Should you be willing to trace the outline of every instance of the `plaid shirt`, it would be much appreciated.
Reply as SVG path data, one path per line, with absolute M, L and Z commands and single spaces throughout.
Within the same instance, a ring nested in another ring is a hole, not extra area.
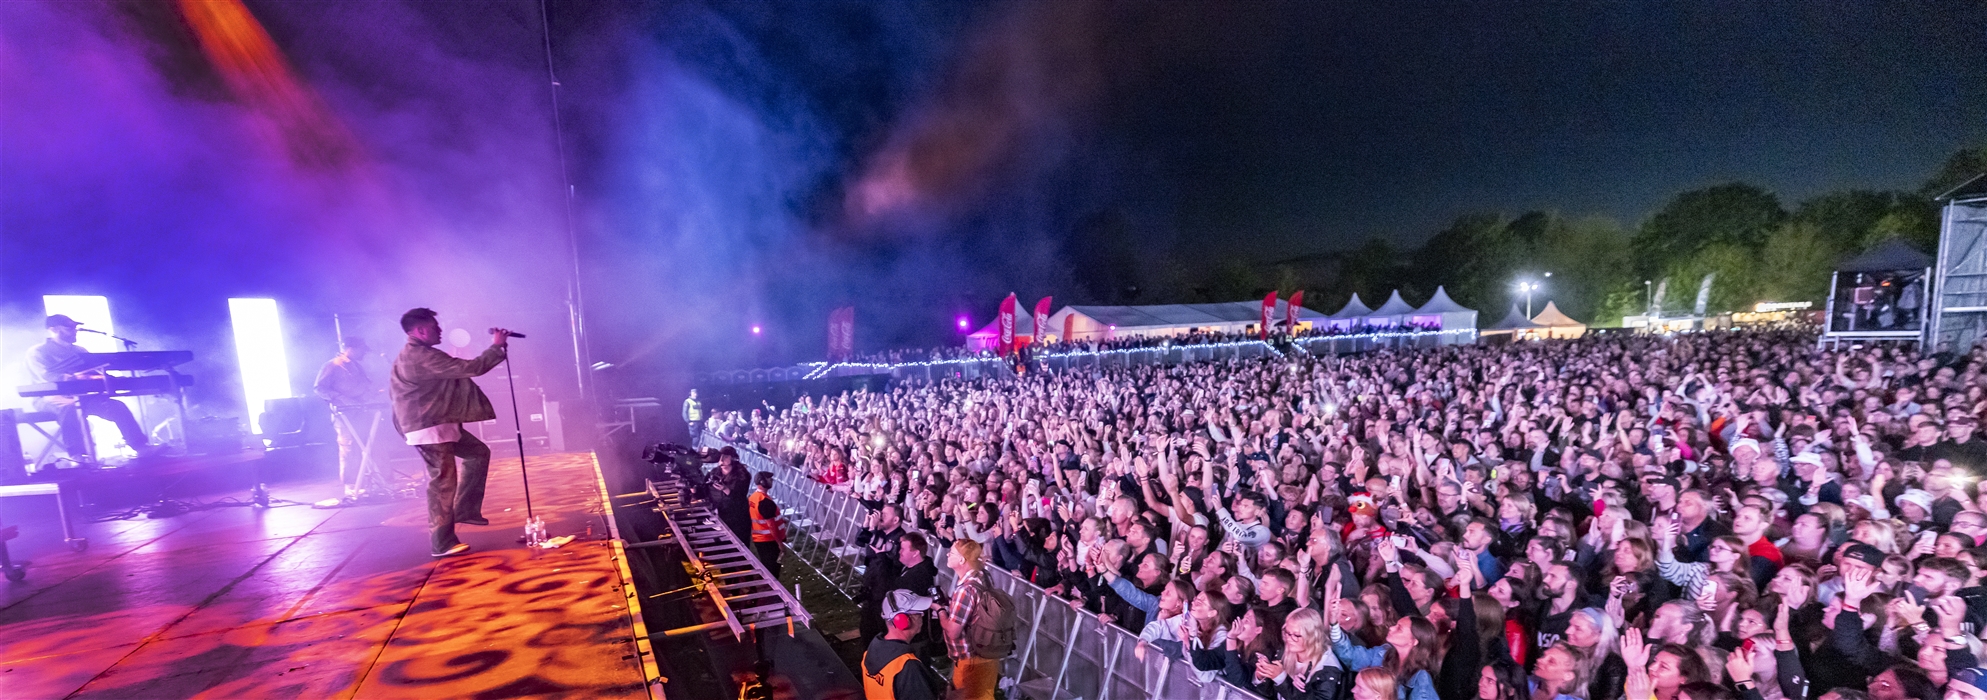
M 956 581 L 947 615 L 949 620 L 961 630 L 957 635 L 948 635 L 946 640 L 949 656 L 953 659 L 967 659 L 973 657 L 965 631 L 983 588 L 987 583 L 986 576 L 982 570 L 974 570 L 961 577 Z

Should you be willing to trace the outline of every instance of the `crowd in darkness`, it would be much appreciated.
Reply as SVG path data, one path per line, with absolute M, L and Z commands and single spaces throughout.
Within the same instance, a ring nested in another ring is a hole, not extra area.
M 994 564 L 1139 636 L 1139 658 L 1163 654 L 1268 698 L 1640 700 L 1987 698 L 1979 637 L 1987 623 L 1987 494 L 1975 495 L 1987 447 L 1974 431 L 1987 402 L 1987 349 L 1922 355 L 1909 347 L 1820 348 L 1810 333 L 1714 332 L 1673 337 L 1621 336 L 1314 357 L 1304 354 L 1167 366 L 1087 368 L 972 381 L 947 380 L 803 401 L 789 410 L 719 417 L 729 432 L 872 507 L 865 543 L 980 541 Z M 899 548 L 871 556 L 871 573 L 883 587 L 930 575 Z

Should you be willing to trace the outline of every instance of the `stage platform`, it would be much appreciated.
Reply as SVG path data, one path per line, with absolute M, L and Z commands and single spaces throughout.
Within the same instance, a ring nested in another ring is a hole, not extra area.
M 532 500 L 552 535 L 581 535 L 563 548 L 534 552 L 519 543 L 526 511 L 516 458 L 493 462 L 484 512 L 492 525 L 457 528 L 472 553 L 439 561 L 428 556 L 424 501 L 411 499 L 341 509 L 222 507 L 155 520 L 141 519 L 81 525 L 91 547 L 81 554 L 64 547 L 53 523 L 23 523 L 23 536 L 10 544 L 17 559 L 33 559 L 23 583 L 0 582 L 0 698 L 218 698 L 663 697 L 623 549 L 616 539 L 597 462 L 590 453 L 530 457 Z M 337 494 L 336 482 L 274 488 L 276 498 L 307 502 Z

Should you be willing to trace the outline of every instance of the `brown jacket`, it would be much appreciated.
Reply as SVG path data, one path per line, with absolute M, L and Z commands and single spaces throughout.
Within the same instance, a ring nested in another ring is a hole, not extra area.
M 471 379 L 486 373 L 505 360 L 505 349 L 494 345 L 474 359 L 457 359 L 435 348 L 410 341 L 401 351 L 393 363 L 389 383 L 395 428 L 403 434 L 448 423 L 471 423 L 495 419 L 495 413 L 491 401 Z

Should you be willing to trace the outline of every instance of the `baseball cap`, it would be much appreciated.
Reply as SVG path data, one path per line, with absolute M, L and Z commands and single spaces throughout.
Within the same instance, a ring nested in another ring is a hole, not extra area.
M 1852 543 L 1844 553 L 1845 557 L 1856 560 L 1874 567 L 1881 567 L 1886 557 L 1883 551 L 1871 545 L 1860 543 Z
M 907 589 L 898 589 L 890 592 L 883 604 L 883 617 L 887 620 L 893 618 L 897 615 L 908 613 L 912 614 L 926 612 L 932 608 L 933 601 L 930 597 L 919 596 Z
M 66 327 L 76 327 L 82 324 L 65 315 L 58 314 L 48 316 L 45 320 L 45 328 Z

